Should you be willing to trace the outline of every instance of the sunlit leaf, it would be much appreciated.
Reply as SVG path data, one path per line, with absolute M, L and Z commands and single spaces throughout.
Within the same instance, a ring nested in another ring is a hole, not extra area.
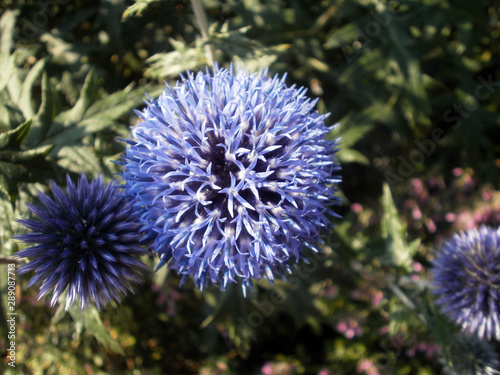
M 126 355 L 119 343 L 111 337 L 111 336 L 104 325 L 99 315 L 99 311 L 93 306 L 88 306 L 82 311 L 77 304 L 72 304 L 68 310 L 76 324 L 82 325 L 88 333 L 95 337 L 103 346 L 121 355 Z
M 125 10 L 123 14 L 123 18 L 125 18 L 133 16 L 142 15 L 142 12 L 147 8 L 150 3 L 161 1 L 162 0 L 134 0 L 135 2 L 134 4 L 130 6 Z
M 13 47 L 14 29 L 17 17 L 20 11 L 7 9 L 3 14 L 0 20 L 0 55 L 9 55 Z
M 9 196 L 13 204 L 18 194 L 18 184 L 25 182 L 33 182 L 42 180 L 52 173 L 53 173 L 52 164 L 45 159 L 52 148 L 51 144 L 33 149 L 25 150 L 21 148 L 21 143 L 26 137 L 30 128 L 31 122 L 29 121 L 8 132 L 0 133 L 0 191 Z
M 401 222 L 401 218 L 394 203 L 390 189 L 386 182 L 383 186 L 383 190 L 382 205 L 384 210 L 384 214 L 382 222 L 382 236 L 385 240 L 387 253 L 386 255 L 387 261 L 394 265 L 402 268 L 408 270 L 410 269 L 412 259 L 419 245 L 419 241 L 416 240 L 407 245 L 405 238 L 406 230 L 405 225 Z

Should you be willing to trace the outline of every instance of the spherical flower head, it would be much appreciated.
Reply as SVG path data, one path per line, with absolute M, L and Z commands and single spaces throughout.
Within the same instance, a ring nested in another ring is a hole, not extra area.
M 482 337 L 500 339 L 500 230 L 487 227 L 482 227 L 477 230 L 471 230 L 454 235 L 443 247 L 436 257 L 433 263 L 433 284 L 435 288 L 434 292 L 438 297 L 436 302 L 440 305 L 443 312 L 452 320 L 461 326 L 462 330 Z
M 329 207 L 336 201 L 335 194 L 339 178 L 331 175 L 340 169 L 333 154 L 337 151 L 336 142 L 324 139 L 329 130 L 324 122 L 327 115 L 321 115 L 314 109 L 316 102 L 306 98 L 306 89 L 286 86 L 284 77 L 267 78 L 266 72 L 255 74 L 240 70 L 236 72 L 216 67 L 212 73 L 187 74 L 175 87 L 168 87 L 158 99 L 150 101 L 146 108 L 139 114 L 142 120 L 133 129 L 125 157 L 123 177 L 126 181 L 125 190 L 134 200 L 149 240 L 154 240 L 152 248 L 161 258 L 158 268 L 167 263 L 185 277 L 193 274 L 196 285 L 202 289 L 210 282 L 225 289 L 228 283 L 241 281 L 243 289 L 252 285 L 252 279 L 266 277 L 272 282 L 275 272 L 283 276 L 283 271 L 290 271 L 289 263 L 303 259 L 303 249 L 308 248 L 316 251 L 320 232 L 331 225 L 326 215 L 336 215 Z
M 131 282 L 140 282 L 140 269 L 146 267 L 135 257 L 144 253 L 140 245 L 140 225 L 128 199 L 120 195 L 120 191 L 113 183 L 106 185 L 100 177 L 90 182 L 82 175 L 76 188 L 68 175 L 66 194 L 52 182 L 53 199 L 42 193 L 38 194 L 42 206 L 28 204 L 28 208 L 37 216 L 38 220 L 24 219 L 18 221 L 33 232 L 15 237 L 29 244 L 37 244 L 17 253 L 16 257 L 33 259 L 18 270 L 21 275 L 31 271 L 35 272 L 27 287 L 41 282 L 39 298 L 52 292 L 51 306 L 55 304 L 62 293 L 67 290 L 66 309 L 78 298 L 82 309 L 93 301 L 99 309 L 113 299 L 120 302 L 120 294 L 132 290 Z
M 444 373 L 447 375 L 499 375 L 500 363 L 497 355 L 494 349 L 490 343 L 482 340 L 475 336 L 471 336 L 467 334 L 459 333 L 454 339 L 449 349 L 449 361 L 444 361 Z

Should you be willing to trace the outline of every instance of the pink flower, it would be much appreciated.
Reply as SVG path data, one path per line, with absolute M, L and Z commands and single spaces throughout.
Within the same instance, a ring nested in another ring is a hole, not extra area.
M 430 233 L 435 233 L 436 231 L 436 226 L 433 220 L 432 219 L 428 219 L 426 222 L 426 224 L 427 228 Z
M 412 211 L 412 218 L 415 220 L 420 220 L 422 217 L 422 213 L 419 207 L 417 206 L 415 206 Z
M 417 262 L 413 262 L 413 269 L 415 272 L 419 272 L 419 273 L 423 271 L 424 269 L 423 265 L 421 263 Z
M 374 364 L 370 359 L 366 359 L 359 363 L 356 369 L 357 374 L 358 373 L 363 373 L 363 372 L 368 375 L 381 375 L 379 374 L 378 370 Z
M 274 375 L 274 372 L 273 367 L 271 362 L 267 362 L 262 366 L 261 371 L 263 375 Z
M 351 206 L 351 210 L 356 213 L 359 214 L 362 212 L 363 212 L 363 206 L 359 203 L 353 203 Z
M 373 307 L 377 307 L 381 302 L 382 301 L 384 296 L 383 292 L 379 290 L 374 290 L 371 297 L 371 303 Z
M 355 289 L 351 294 L 351 298 L 356 300 L 360 299 L 361 295 L 361 291 L 359 289 Z
M 413 188 L 413 192 L 415 195 L 419 195 L 423 190 L 423 185 L 421 180 L 419 179 L 413 179 L 411 182 Z
M 347 323 L 344 321 L 342 321 L 337 324 L 337 330 L 342 333 L 344 333 L 347 329 Z
M 383 335 L 388 333 L 389 331 L 389 326 L 387 325 L 385 325 L 381 327 L 378 331 L 380 335 Z
M 416 353 L 416 347 L 414 346 L 406 350 L 406 356 L 410 358 L 414 357 Z

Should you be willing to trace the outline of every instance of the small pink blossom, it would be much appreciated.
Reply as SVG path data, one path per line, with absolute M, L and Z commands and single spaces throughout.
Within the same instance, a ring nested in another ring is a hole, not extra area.
M 413 269 L 414 271 L 419 273 L 423 271 L 424 269 L 424 268 L 422 264 L 418 262 L 413 262 Z
M 431 233 L 435 233 L 437 228 L 433 220 L 432 219 L 428 219 L 426 222 L 426 226 L 429 232 Z
M 387 325 L 385 325 L 381 327 L 378 331 L 379 334 L 382 335 L 387 334 L 389 331 L 389 326 Z
M 413 188 L 413 192 L 415 195 L 419 195 L 423 190 L 423 185 L 421 180 L 419 179 L 413 179 L 411 182 Z
M 359 214 L 362 212 L 363 212 L 363 206 L 359 203 L 353 203 L 351 206 L 351 210 L 356 213 Z
M 412 218 L 415 220 L 420 220 L 422 217 L 422 213 L 419 207 L 417 206 L 415 206 L 412 211 Z
M 365 374 L 370 375 L 380 375 L 380 374 L 377 368 L 373 362 L 373 361 L 369 359 L 366 359 L 361 362 L 357 365 L 356 372 L 360 374 L 364 372 Z
M 271 362 L 267 362 L 262 366 L 261 371 L 263 375 L 274 375 L 274 372 L 273 367 Z
M 454 222 L 455 221 L 457 216 L 455 216 L 457 215 L 451 212 L 448 212 L 445 216 L 446 221 L 450 222 Z
M 345 321 L 342 321 L 337 324 L 337 330 L 344 335 L 347 339 L 351 339 L 355 337 L 355 336 L 359 336 L 363 334 L 363 330 L 362 328 L 356 320 L 350 318 Z
M 342 321 L 337 324 L 337 330 L 342 333 L 344 333 L 347 329 L 347 323 L 344 321 Z
M 361 292 L 359 289 L 356 289 L 351 292 L 351 298 L 356 300 L 360 299 L 362 293 Z
M 382 291 L 380 290 L 374 290 L 371 297 L 371 303 L 373 307 L 377 307 L 381 302 L 383 299 L 384 295 Z

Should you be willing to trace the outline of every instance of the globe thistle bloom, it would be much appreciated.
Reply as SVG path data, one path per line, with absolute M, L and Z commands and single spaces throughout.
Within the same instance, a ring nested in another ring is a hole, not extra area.
M 20 275 L 34 270 L 34 275 L 30 281 L 28 287 L 40 282 L 41 286 L 39 294 L 39 299 L 52 291 L 51 306 L 55 304 L 62 293 L 67 289 L 66 310 L 74 300 L 79 299 L 81 308 L 93 301 L 99 309 L 113 299 L 120 302 L 120 292 L 132 291 L 131 283 L 140 281 L 140 269 L 146 267 L 135 257 L 146 252 L 140 247 L 140 225 L 127 198 L 121 196 L 115 184 L 106 185 L 100 177 L 89 182 L 83 174 L 75 188 L 68 174 L 66 194 L 51 181 L 53 199 L 40 192 L 38 197 L 43 206 L 28 204 L 28 208 L 37 216 L 39 220 L 27 219 L 18 220 L 26 227 L 33 231 L 15 238 L 34 245 L 15 254 L 21 258 L 27 257 L 33 259 L 18 270 Z
M 459 333 L 454 339 L 449 349 L 449 361 L 444 361 L 444 372 L 448 375 L 499 375 L 500 364 L 496 352 L 489 342 L 481 340 L 476 336 L 471 336 L 467 334 Z
M 446 242 L 433 263 L 433 284 L 435 288 L 434 293 L 438 296 L 437 303 L 448 317 L 460 325 L 463 331 L 477 335 L 481 338 L 493 338 L 500 339 L 500 231 L 487 227 L 482 227 L 478 230 L 471 230 L 454 235 L 451 239 Z
M 333 155 L 337 151 L 336 142 L 324 138 L 329 131 L 324 122 L 327 115 L 318 114 L 314 109 L 316 102 L 306 98 L 306 89 L 286 86 L 284 77 L 267 78 L 265 71 L 255 75 L 241 70 L 236 72 L 216 67 L 213 73 L 190 73 L 173 87 L 168 87 L 158 99 L 150 101 L 145 109 L 138 113 L 142 120 L 134 127 L 124 159 L 125 191 L 134 199 L 149 240 L 154 240 L 152 247 L 161 259 L 158 268 L 167 263 L 185 278 L 192 274 L 196 285 L 202 289 L 210 282 L 219 285 L 224 290 L 229 282 L 241 281 L 244 293 L 247 286 L 252 286 L 252 279 L 267 277 L 272 283 L 275 273 L 282 275 L 284 270 L 290 272 L 289 264 L 304 259 L 303 250 L 307 248 L 318 251 L 319 232 L 331 226 L 326 214 L 336 216 L 328 206 L 335 202 L 336 185 L 340 179 L 331 175 L 340 169 Z

